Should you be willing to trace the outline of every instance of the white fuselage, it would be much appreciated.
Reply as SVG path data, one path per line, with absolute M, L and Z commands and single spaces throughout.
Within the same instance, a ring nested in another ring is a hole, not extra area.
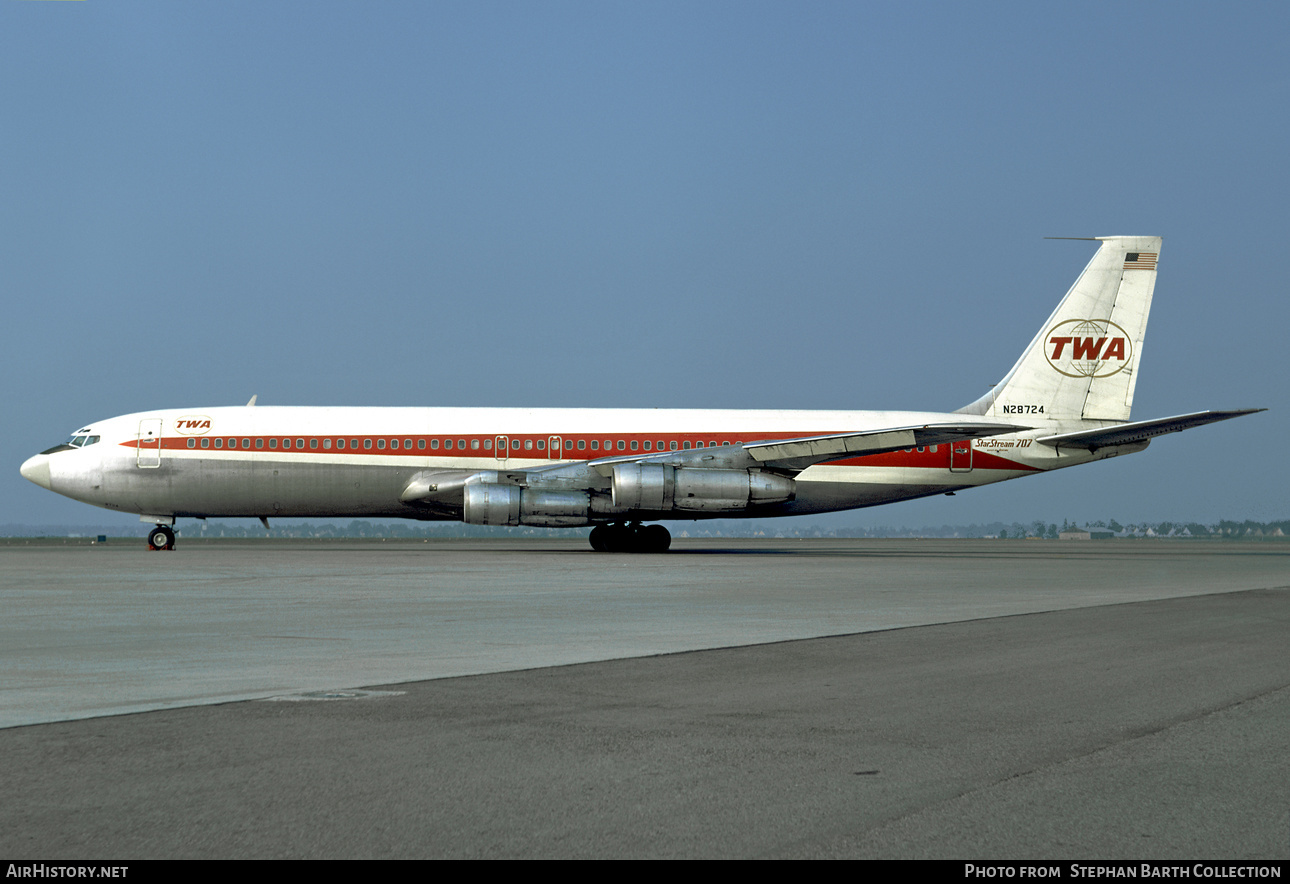
M 614 457 L 645 457 L 675 450 L 697 468 L 716 458 L 703 451 L 759 441 L 962 420 L 962 415 L 913 412 L 442 408 L 279 407 L 264 406 L 154 411 L 107 419 L 78 432 L 98 442 L 37 455 L 24 465 L 23 474 L 56 492 L 99 507 L 148 516 L 237 517 L 337 517 L 392 516 L 419 519 L 450 519 L 462 516 L 405 502 L 399 498 L 415 475 L 438 470 L 465 475 L 482 471 L 539 472 L 545 468 Z M 958 490 L 1138 450 L 1145 444 L 1088 451 L 1057 451 L 1032 439 L 1064 429 L 1060 421 L 1027 421 L 1036 428 L 1027 432 L 857 457 L 811 466 L 797 475 L 794 499 L 732 511 L 685 513 L 670 518 L 792 515 L 850 509 Z M 599 520 L 633 517 L 632 513 L 601 508 Z

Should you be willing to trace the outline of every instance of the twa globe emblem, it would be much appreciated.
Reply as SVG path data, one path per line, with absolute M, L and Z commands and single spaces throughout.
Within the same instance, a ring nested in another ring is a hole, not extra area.
M 1128 333 L 1120 326 L 1108 320 L 1072 319 L 1055 324 L 1045 335 L 1045 355 L 1050 365 L 1061 374 L 1071 377 L 1101 378 L 1116 374 L 1131 363 L 1132 345 Z

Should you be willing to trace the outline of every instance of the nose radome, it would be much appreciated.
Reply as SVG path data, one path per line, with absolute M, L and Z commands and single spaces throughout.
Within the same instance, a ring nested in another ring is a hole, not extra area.
M 23 477 L 47 490 L 51 489 L 51 482 L 49 460 L 49 455 L 38 454 L 25 461 L 20 468 L 20 472 Z

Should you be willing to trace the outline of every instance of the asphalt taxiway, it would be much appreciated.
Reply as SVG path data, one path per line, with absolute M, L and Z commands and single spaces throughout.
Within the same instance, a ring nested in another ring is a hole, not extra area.
M 6 729 L 0 730 L 0 854 L 44 857 L 273 856 L 832 856 L 1285 858 L 1290 852 L 1290 679 L 1290 550 L 1276 543 L 785 541 L 682 541 L 669 556 L 595 555 L 573 543 L 193 544 L 166 555 L 121 548 L 0 547 L 0 656 Z

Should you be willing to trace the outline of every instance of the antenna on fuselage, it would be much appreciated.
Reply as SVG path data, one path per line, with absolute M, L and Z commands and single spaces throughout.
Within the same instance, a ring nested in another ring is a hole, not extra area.
M 258 394 L 254 394 L 246 404 L 247 407 L 255 406 Z

